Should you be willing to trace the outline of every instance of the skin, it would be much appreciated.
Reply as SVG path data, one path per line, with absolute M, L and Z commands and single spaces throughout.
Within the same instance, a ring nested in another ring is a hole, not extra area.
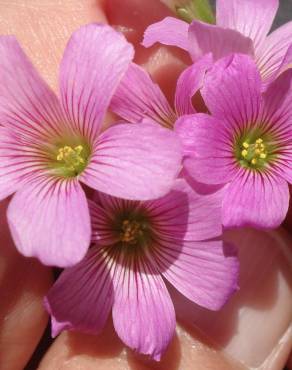
M 292 313 L 291 235 L 286 231 L 282 230 L 268 232 L 248 230 L 238 230 L 227 233 L 225 237 L 238 245 L 241 263 L 240 290 L 220 312 L 214 313 L 199 308 L 171 289 L 176 308 L 178 322 L 176 334 L 161 362 L 156 363 L 125 348 L 114 332 L 110 318 L 103 333 L 99 336 L 91 336 L 79 333 L 62 333 L 50 347 L 39 365 L 39 370 L 74 369 L 94 370 L 105 369 L 110 370 L 179 369 L 188 370 L 195 369 L 237 370 L 244 369 L 281 370 L 288 359 L 292 344 L 292 329 L 289 325 Z M 107 22 L 118 26 L 136 46 L 136 62 L 142 64 L 152 75 L 172 102 L 176 77 L 188 61 L 188 57 L 176 49 L 156 46 L 147 51 L 139 45 L 144 28 L 149 24 L 171 14 L 169 8 L 155 0 L 110 0 L 106 1 L 88 0 L 41 0 L 0 0 L 0 34 L 14 34 L 41 74 L 53 89 L 57 89 L 58 66 L 66 43 L 71 33 L 81 25 L 91 22 Z M 8 200 L 0 203 L 0 302 L 0 356 L 1 370 L 23 369 L 37 345 L 47 323 L 48 318 L 42 306 L 42 298 L 52 283 L 51 270 L 32 259 L 24 258 L 17 253 L 10 237 L 5 217 Z

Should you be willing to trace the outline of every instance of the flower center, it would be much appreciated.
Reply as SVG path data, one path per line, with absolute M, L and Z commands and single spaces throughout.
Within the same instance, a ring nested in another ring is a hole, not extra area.
M 121 226 L 120 241 L 130 244 L 136 244 L 139 240 L 139 239 L 143 237 L 146 226 L 142 223 L 134 220 L 129 220 L 127 219 L 123 221 Z
M 79 174 L 85 168 L 86 162 L 86 156 L 84 152 L 84 147 L 81 145 L 76 146 L 73 148 L 67 145 L 60 148 L 59 149 L 56 158 L 59 163 L 67 170 L 74 173 L 75 174 Z
M 249 143 L 248 141 L 244 141 L 242 144 L 241 151 L 241 155 L 242 159 L 250 165 L 254 166 L 259 165 L 263 165 L 266 161 L 268 153 L 267 150 L 266 146 L 264 143 L 262 138 L 258 138 L 255 142 L 256 143 Z

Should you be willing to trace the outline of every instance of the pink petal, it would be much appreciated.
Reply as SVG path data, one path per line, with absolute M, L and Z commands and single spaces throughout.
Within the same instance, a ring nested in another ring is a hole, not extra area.
M 113 319 L 115 330 L 124 343 L 133 349 L 141 353 L 149 355 L 156 360 L 160 360 L 161 355 L 164 353 L 174 334 L 175 326 L 175 314 L 173 305 L 169 294 L 161 277 L 148 261 L 140 258 L 134 258 L 123 264 L 114 276 L 114 282 L 115 294 L 113 308 Z
M 175 105 L 176 111 L 178 116 L 186 114 L 196 113 L 192 103 L 192 98 L 195 94 L 202 86 L 207 69 L 212 65 L 212 58 L 210 54 L 202 58 L 191 66 L 186 69 L 180 76 L 178 80 L 177 85 L 175 96 Z
M 260 228 L 277 228 L 284 220 L 288 209 L 289 201 L 289 191 L 287 182 L 269 172 L 265 173 L 242 170 L 238 177 L 230 184 L 225 194 L 223 202 L 223 225 L 227 227 L 231 227 L 250 226 Z
M 193 60 L 197 60 L 204 55 L 211 52 L 215 61 L 230 54 L 235 53 L 247 54 L 253 56 L 254 54 L 253 43 L 251 39 L 234 30 L 223 28 L 219 26 L 209 24 L 197 21 L 193 21 L 189 28 L 189 51 Z
M 61 275 L 49 291 L 45 299 L 45 307 L 51 316 L 52 328 L 52 336 L 54 337 L 64 330 L 78 330 L 84 332 L 95 334 L 99 334 L 103 328 L 109 315 L 112 306 L 113 298 L 113 291 L 109 267 L 110 262 L 103 252 L 95 247 L 93 247 L 84 259 L 76 265 L 63 271 Z
M 260 46 L 270 29 L 277 11 L 279 4 L 279 0 L 217 0 L 216 5 L 216 12 L 217 24 L 222 27 L 236 30 L 254 41 L 255 50 Z
M 12 235 L 18 250 L 25 256 L 33 256 L 39 258 L 45 265 L 54 265 L 62 267 L 73 265 L 81 260 L 84 256 L 89 246 L 91 233 L 88 206 L 85 195 L 81 187 L 76 180 L 59 180 L 54 178 L 44 177 L 38 177 L 29 183 L 16 193 L 10 203 L 8 210 L 8 220 Z
M 189 46 L 188 41 L 188 30 L 189 24 L 181 20 L 171 17 L 166 17 L 161 21 L 153 24 L 149 26 L 146 30 L 144 34 L 144 38 L 142 44 L 145 47 L 149 47 L 158 42 L 165 45 L 176 46 L 185 50 L 188 51 Z
M 221 207 L 223 195 L 221 191 L 208 195 L 201 195 L 195 192 L 187 183 L 184 179 L 177 179 L 171 191 L 165 196 L 156 200 L 151 201 L 144 203 L 148 213 L 155 224 L 160 236 L 166 238 L 170 238 L 173 240 L 185 240 L 198 241 L 215 238 L 222 234 L 221 217 Z
M 163 272 L 163 276 L 179 291 L 189 299 L 203 307 L 213 310 L 219 310 L 237 289 L 239 263 L 235 255 L 234 251 L 227 247 L 223 248 L 223 241 L 193 242 L 181 242 L 181 244 L 171 241 L 162 241 L 157 248 L 159 252 L 156 257 L 159 267 Z
M 0 43 L 0 118 L 1 124 L 12 128 L 20 134 L 33 142 L 41 142 L 45 139 L 59 132 L 60 122 L 64 121 L 61 108 L 56 96 L 41 78 L 13 36 L 0 36 Z
M 254 62 L 250 57 L 243 55 L 235 54 L 235 55 L 221 59 L 214 66 L 207 74 L 204 83 L 201 93 L 208 108 L 214 116 L 228 122 L 235 132 L 238 128 L 244 130 L 252 123 L 257 121 L 260 109 L 262 84 L 260 75 Z
M 288 22 L 282 26 L 271 33 L 265 40 L 261 47 L 257 50 L 256 55 L 256 60 L 262 75 L 265 80 L 270 78 L 275 75 L 281 66 L 284 58 L 292 41 L 292 22 Z
M 145 118 L 149 118 L 167 127 L 172 127 L 176 117 L 173 111 L 158 85 L 153 82 L 151 78 L 145 70 L 132 62 L 126 74 L 119 85 L 111 102 L 111 110 L 127 121 L 134 123 L 140 122 Z
M 109 26 L 100 24 L 90 24 L 82 27 L 73 34 L 66 48 L 60 68 L 60 87 L 63 107 L 71 124 L 78 132 L 85 136 L 94 139 L 100 129 L 101 123 L 117 86 L 125 73 L 133 57 L 133 47 L 126 40 L 123 35 L 117 32 Z
M 220 121 L 210 116 L 203 114 L 182 116 L 176 123 L 175 130 L 181 140 L 185 157 L 183 162 L 184 168 L 189 176 L 199 182 L 209 184 L 224 184 L 232 179 L 238 171 L 238 167 L 234 157 L 233 148 L 233 138 L 229 128 L 224 121 Z
M 100 135 L 96 145 L 96 149 L 90 163 L 81 176 L 81 180 L 89 186 L 105 193 L 122 198 L 137 200 L 144 200 L 156 198 L 165 194 L 169 191 L 173 183 L 179 172 L 181 164 L 181 148 L 180 143 L 175 133 L 156 124 L 150 123 L 140 124 L 121 124 L 113 126 Z

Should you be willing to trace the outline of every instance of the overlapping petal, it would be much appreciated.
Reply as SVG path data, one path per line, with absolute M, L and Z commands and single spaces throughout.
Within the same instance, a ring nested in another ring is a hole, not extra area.
M 144 34 L 144 38 L 142 44 L 144 47 L 149 47 L 158 42 L 165 45 L 176 46 L 188 52 L 189 43 L 188 45 L 188 30 L 189 24 L 181 20 L 171 17 L 166 17 L 161 21 L 153 24 L 149 26 L 146 30 Z
M 175 97 L 175 106 L 176 112 L 178 116 L 195 113 L 195 109 L 192 103 L 192 98 L 195 94 L 202 87 L 205 75 L 205 74 L 212 64 L 212 58 L 210 54 L 208 54 L 182 72 L 177 82 Z
M 5 125 L 34 142 L 43 142 L 52 136 L 60 133 L 60 122 L 64 121 L 61 107 L 57 98 L 55 95 L 39 75 L 13 36 L 0 36 L 0 117 L 1 125 Z
M 258 228 L 275 228 L 279 226 L 284 219 L 287 213 L 289 202 L 289 189 L 286 181 L 269 172 L 264 173 L 250 170 L 252 171 L 242 171 L 229 185 L 224 197 L 222 210 L 223 214 L 223 225 L 227 227 L 231 227 L 250 226 Z
M 129 122 L 135 123 L 140 122 L 145 118 L 150 118 L 166 127 L 172 127 L 173 123 L 175 120 L 175 115 L 167 100 L 157 84 L 154 83 L 148 73 L 142 68 L 136 64 L 132 63 L 128 69 L 126 74 L 119 85 L 111 102 L 110 109 L 124 119 Z
M 270 29 L 277 11 L 279 4 L 279 0 L 224 0 L 216 0 L 216 14 L 217 24 L 222 27 L 236 30 L 253 40 L 256 49 L 260 46 Z
M 236 54 L 229 57 L 224 58 L 218 61 L 206 76 L 201 93 L 208 108 L 214 116 L 228 122 L 235 132 L 239 129 L 244 130 L 257 121 L 259 115 L 261 100 L 261 91 L 262 87 L 261 78 L 257 68 L 254 62 L 250 57 L 243 55 Z
M 141 200 L 154 199 L 167 193 L 170 189 L 180 170 L 182 157 L 180 143 L 175 133 L 156 124 L 152 123 L 130 124 L 120 124 L 112 127 L 99 136 L 94 153 L 88 166 L 82 175 L 79 179 L 91 187 L 108 194 L 128 199 L 137 200 Z
M 96 135 L 100 130 L 102 121 L 116 88 L 126 71 L 134 55 L 133 47 L 126 40 L 123 35 L 115 31 L 109 26 L 100 24 L 90 24 L 81 28 L 73 34 L 66 48 L 60 68 L 60 84 L 62 104 L 72 128 L 81 134 L 88 138 L 95 139 Z
M 63 271 L 61 275 L 54 285 L 49 291 L 45 299 L 45 306 L 52 318 L 52 335 L 54 337 L 64 330 L 73 329 L 94 334 L 98 334 L 103 328 L 109 315 L 112 306 L 113 298 L 113 290 L 112 281 L 110 276 L 111 264 L 110 258 L 106 256 L 100 249 L 92 248 L 81 262 L 74 266 Z
M 216 60 L 234 53 L 248 54 L 253 57 L 254 53 L 253 43 L 251 39 L 234 30 L 220 27 L 220 26 L 209 24 L 197 21 L 193 21 L 189 28 L 189 52 L 194 62 L 207 53 L 212 53 L 214 60 Z
M 175 326 L 175 314 L 172 302 L 164 282 L 158 271 L 153 266 L 148 259 L 136 255 L 136 258 L 128 258 L 123 267 L 122 262 L 117 267 L 119 268 L 114 277 L 114 282 L 115 296 L 112 315 L 115 329 L 120 338 L 131 348 L 141 353 L 149 355 L 156 360 L 160 359 L 174 334 Z
M 223 184 L 229 181 L 234 177 L 238 170 L 238 166 L 235 160 L 233 150 L 233 140 L 232 131 L 230 132 L 229 127 L 226 127 L 225 122 L 204 114 L 182 116 L 176 123 L 175 129 L 181 140 L 185 157 L 183 163 L 185 169 L 189 175 L 197 181 L 208 184 Z
M 12 235 L 18 250 L 25 256 L 33 256 L 39 258 L 44 264 L 64 267 L 72 265 L 80 261 L 84 256 L 89 246 L 91 229 L 88 206 L 85 194 L 80 185 L 76 180 L 61 180 L 44 176 L 39 176 L 28 183 L 14 195 L 9 205 L 7 216 Z

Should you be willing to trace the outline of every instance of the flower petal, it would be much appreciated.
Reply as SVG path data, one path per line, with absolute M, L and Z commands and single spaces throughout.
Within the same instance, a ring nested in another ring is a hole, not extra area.
M 163 197 L 156 200 L 150 201 L 144 203 L 150 218 L 154 223 L 158 231 L 160 237 L 164 237 L 173 240 L 185 240 L 198 241 L 215 238 L 222 234 L 221 216 L 222 192 L 217 191 L 216 193 L 208 195 L 201 195 L 195 192 L 187 183 L 184 179 L 177 179 L 171 191 Z
M 109 26 L 100 24 L 90 24 L 82 27 L 73 34 L 66 48 L 60 68 L 60 84 L 62 103 L 68 119 L 78 133 L 87 137 L 94 139 L 100 128 L 102 121 L 116 88 L 126 71 L 133 57 L 133 47 L 126 40 L 123 35 L 117 32 Z
M 18 250 L 26 256 L 33 256 L 39 258 L 45 265 L 53 265 L 64 267 L 72 265 L 80 261 L 84 256 L 89 246 L 91 233 L 89 213 L 87 201 L 84 192 L 79 183 L 75 180 L 61 180 L 45 177 L 39 177 L 29 183 L 16 193 L 10 203 L 8 210 L 8 220 L 12 235 Z
M 229 128 L 224 121 L 220 121 L 210 116 L 203 114 L 182 116 L 176 123 L 175 130 L 181 140 L 183 148 L 183 152 L 185 157 L 183 163 L 185 170 L 190 177 L 199 182 L 209 184 L 224 184 L 232 179 L 236 174 L 238 169 L 233 152 L 232 134 Z
M 281 66 L 284 58 L 292 41 L 292 21 L 285 24 L 271 33 L 265 40 L 260 49 L 257 50 L 256 56 L 256 60 L 259 68 L 261 72 L 262 77 L 266 80 L 270 78 L 275 75 Z
M 197 21 L 193 21 L 189 28 L 189 45 L 190 43 L 189 51 L 194 62 L 207 53 L 212 53 L 213 57 L 215 61 L 230 54 L 235 53 L 247 54 L 253 56 L 254 54 L 253 43 L 251 39 L 234 30 L 223 28 L 219 26 L 205 23 Z
M 48 293 L 45 299 L 45 306 L 48 312 L 51 316 L 52 328 L 52 337 L 57 336 L 61 331 L 71 329 L 94 334 L 99 334 L 103 328 L 109 315 L 113 301 L 113 289 L 110 274 L 111 261 L 102 251 L 95 246 L 90 250 L 85 258 L 75 266 L 65 269 Z
M 223 225 L 227 227 L 233 227 L 250 226 L 258 228 L 277 228 L 284 220 L 288 209 L 289 201 L 289 192 L 288 185 L 286 181 L 269 173 L 259 173 L 252 171 L 243 170 L 234 181 L 232 181 L 227 190 L 223 202 Z
M 57 98 L 53 92 L 41 78 L 13 36 L 0 36 L 0 118 L 1 124 L 13 128 L 13 130 L 35 142 L 41 141 L 59 132 L 60 128 L 60 122 L 64 121 L 62 110 Z
M 135 258 L 129 259 L 120 266 L 120 272 L 115 274 L 114 279 L 115 296 L 113 307 L 113 321 L 116 332 L 126 345 L 140 353 L 149 355 L 156 360 L 160 360 L 161 355 L 164 353 L 173 336 L 175 328 L 175 314 L 173 305 L 170 296 L 162 279 L 158 273 L 149 262 L 135 256 Z
M 153 82 L 151 78 L 145 70 L 132 62 L 126 74 L 119 85 L 111 102 L 110 109 L 127 121 L 134 123 L 140 122 L 145 118 L 149 118 L 167 127 L 172 127 L 176 117 L 173 111 L 158 85 Z
M 246 36 L 251 38 L 254 42 L 255 50 L 259 47 L 268 33 L 271 27 L 279 5 L 279 0 L 217 0 L 216 5 L 216 12 L 217 24 L 222 27 L 236 30 Z
M 169 191 L 173 183 L 179 172 L 181 165 L 181 148 L 179 140 L 175 133 L 154 123 L 128 124 L 121 123 L 110 128 L 100 135 L 96 145 L 96 149 L 90 162 L 80 179 L 90 187 L 111 195 L 123 198 L 135 200 L 144 200 L 156 198 L 165 194 Z
M 227 246 L 223 247 L 223 241 L 193 242 L 181 242 L 180 244 L 172 241 L 162 240 L 156 250 L 156 259 L 160 270 L 163 270 L 163 276 L 179 291 L 189 299 L 203 307 L 213 310 L 219 310 L 238 288 L 237 282 L 238 278 L 239 263 L 233 249 Z
M 142 44 L 145 47 L 149 47 L 158 42 L 165 45 L 176 46 L 185 50 L 188 51 L 189 46 L 188 41 L 188 30 L 189 24 L 181 20 L 171 17 L 166 17 L 161 21 L 153 24 L 149 26 L 146 30 L 144 34 L 144 38 Z
M 212 58 L 210 54 L 202 58 L 197 62 L 183 71 L 178 80 L 177 85 L 175 96 L 175 106 L 178 117 L 185 114 L 191 114 L 196 112 L 193 106 L 192 102 L 192 98 L 195 94 L 202 86 L 206 71 L 212 64 Z
M 262 87 L 261 78 L 257 68 L 254 62 L 250 57 L 243 55 L 235 54 L 235 55 L 221 59 L 214 66 L 207 74 L 204 83 L 201 93 L 208 108 L 214 116 L 228 122 L 235 131 L 239 129 L 246 129 L 251 124 L 257 121 L 259 113 L 261 98 L 261 91 Z

